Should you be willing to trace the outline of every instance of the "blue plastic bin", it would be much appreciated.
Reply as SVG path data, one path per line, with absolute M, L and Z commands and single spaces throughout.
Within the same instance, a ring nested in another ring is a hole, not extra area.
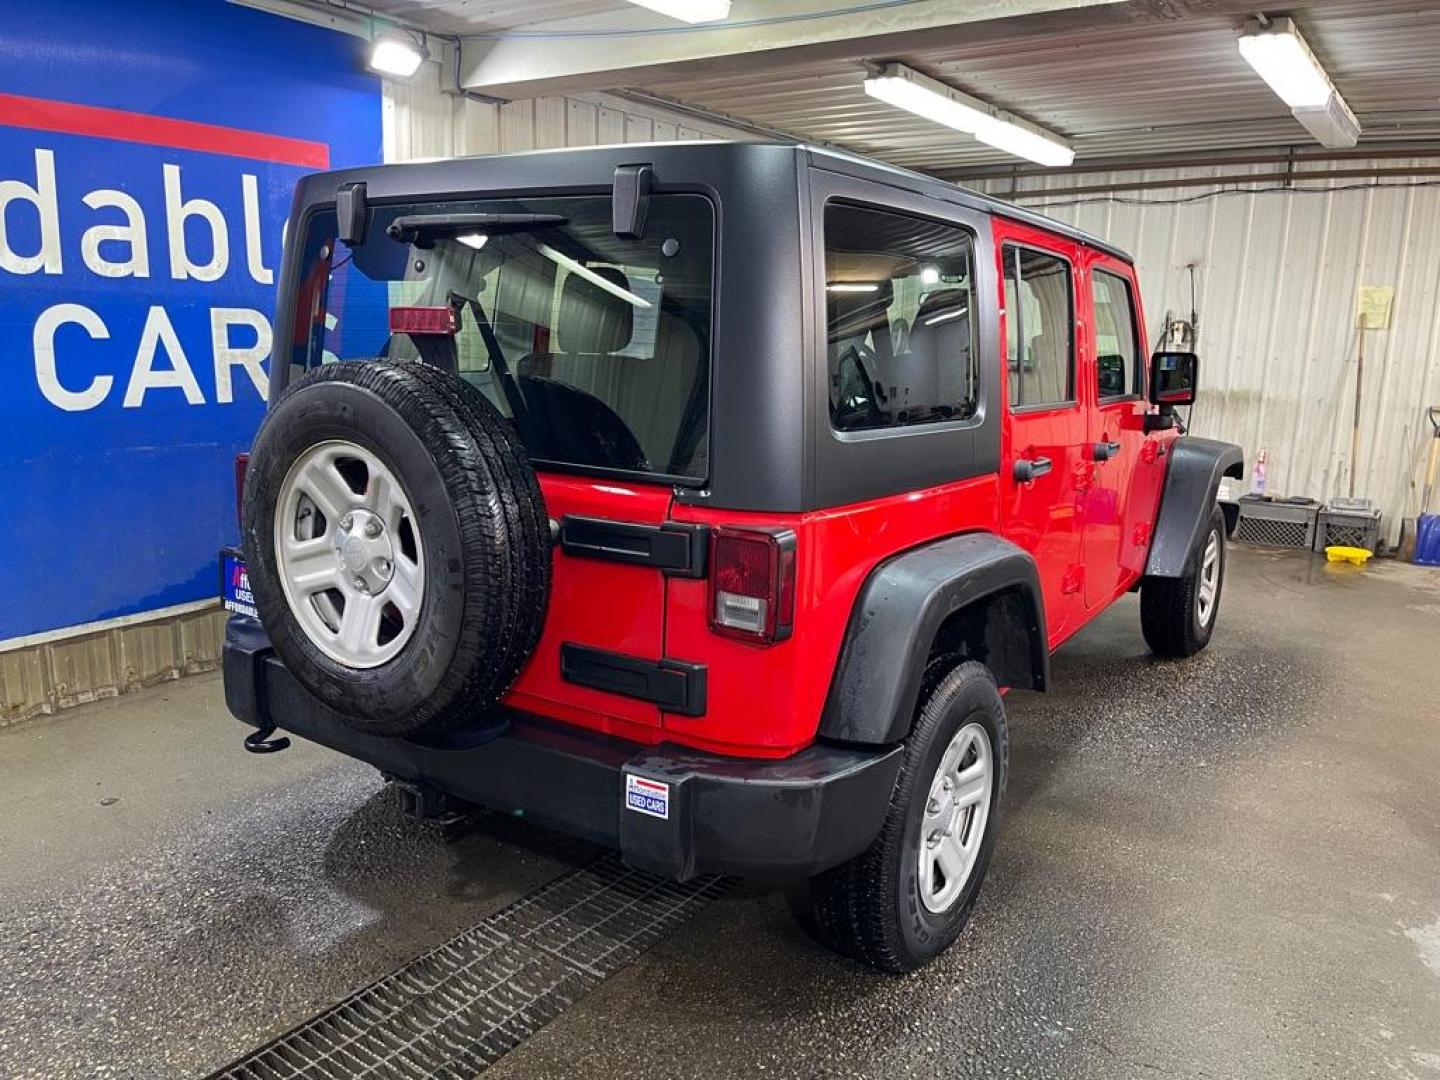
M 1417 524 L 1417 540 L 1415 552 L 1415 562 L 1422 565 L 1440 566 L 1440 514 L 1427 514 L 1419 517 Z

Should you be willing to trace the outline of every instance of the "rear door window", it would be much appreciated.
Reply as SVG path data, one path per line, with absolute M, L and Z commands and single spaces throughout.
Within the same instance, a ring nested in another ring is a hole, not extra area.
M 306 236 L 294 361 L 303 367 L 357 357 L 420 358 L 453 368 L 481 389 L 515 425 L 532 457 L 541 462 L 701 481 L 707 478 L 714 216 L 710 200 L 697 195 L 652 195 L 643 238 L 623 239 L 613 234 L 609 196 L 470 201 L 380 207 L 374 211 L 366 243 L 336 253 L 334 213 L 313 217 Z M 496 223 L 396 240 L 386 233 L 398 217 L 489 214 Z M 390 333 L 394 308 L 452 309 L 456 328 L 454 336 Z
M 1070 264 L 1060 257 L 1029 248 L 1009 244 L 1003 249 L 1006 320 L 1006 348 L 1010 405 L 1017 408 L 1060 404 L 1075 401 L 1074 318 Z

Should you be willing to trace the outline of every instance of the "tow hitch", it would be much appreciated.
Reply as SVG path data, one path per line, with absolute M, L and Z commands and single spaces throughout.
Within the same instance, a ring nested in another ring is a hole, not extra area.
M 283 751 L 291 745 L 289 737 L 270 738 L 278 729 L 273 725 L 269 725 L 256 730 L 244 738 L 244 747 L 246 751 L 257 754 L 268 754 Z
M 382 770 L 382 777 L 399 791 L 403 811 L 418 820 L 430 822 L 437 826 L 443 839 L 448 841 L 461 838 L 473 828 L 475 807 L 426 784 L 404 779 Z

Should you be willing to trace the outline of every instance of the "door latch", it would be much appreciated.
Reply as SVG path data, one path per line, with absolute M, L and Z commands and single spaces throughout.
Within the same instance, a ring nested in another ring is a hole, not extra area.
M 1042 456 L 1038 456 L 1030 459 L 1018 459 L 1014 462 L 1013 471 L 1013 476 L 1016 482 L 1025 483 L 1047 474 L 1052 470 L 1053 464 L 1050 458 Z

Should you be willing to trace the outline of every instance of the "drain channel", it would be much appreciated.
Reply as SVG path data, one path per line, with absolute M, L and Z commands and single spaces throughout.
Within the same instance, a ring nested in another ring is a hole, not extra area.
M 212 1074 L 210 1080 L 326 1080 L 438 1078 L 468 1080 L 551 1020 L 725 890 L 725 879 L 703 879 L 682 885 L 625 867 L 616 855 L 608 855 L 587 866 L 566 873 L 261 1048 Z

